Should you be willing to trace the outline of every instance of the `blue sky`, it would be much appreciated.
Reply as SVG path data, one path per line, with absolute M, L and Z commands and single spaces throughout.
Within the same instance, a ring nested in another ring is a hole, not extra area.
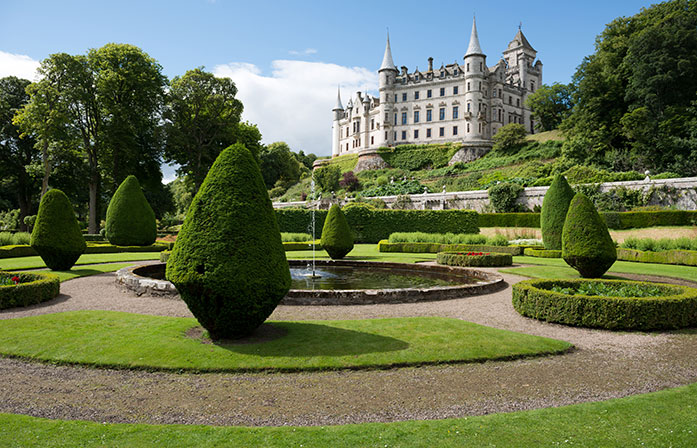
M 130 43 L 138 46 L 158 61 L 168 77 L 181 75 L 188 69 L 203 66 L 221 76 L 231 76 L 238 86 L 239 96 L 245 106 L 244 118 L 258 124 L 266 143 L 285 139 L 293 149 L 324 155 L 331 153 L 331 109 L 334 104 L 337 84 L 341 83 L 344 102 L 357 90 L 374 91 L 388 26 L 396 65 L 426 69 L 428 56 L 434 57 L 434 64 L 461 62 L 469 40 L 472 18 L 476 13 L 480 41 L 489 65 L 494 65 L 522 22 L 523 31 L 544 64 L 543 81 L 567 83 L 584 56 L 593 52 L 595 38 L 615 17 L 632 15 L 651 5 L 651 1 L 497 1 L 355 1 L 347 2 L 305 1 L 288 2 L 211 0 L 167 1 L 78 1 L 0 0 L 0 76 L 14 75 L 30 77 L 38 61 L 55 52 L 81 53 L 109 42 Z

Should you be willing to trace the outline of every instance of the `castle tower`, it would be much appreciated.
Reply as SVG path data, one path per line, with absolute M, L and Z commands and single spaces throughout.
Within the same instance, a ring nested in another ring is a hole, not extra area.
M 464 57 L 465 69 L 465 104 L 464 115 L 466 119 L 464 140 L 480 140 L 486 137 L 486 127 L 488 123 L 487 117 L 487 106 L 485 101 L 486 79 L 488 70 L 486 64 L 486 56 L 483 52 L 480 45 L 476 25 L 476 18 L 473 18 L 472 30 L 468 48 Z
M 530 93 L 534 92 L 542 83 L 542 63 L 539 61 L 533 65 L 537 55 L 537 51 L 532 46 L 522 32 L 521 26 L 503 54 L 508 66 L 508 77 L 513 80 L 514 84 L 519 86 L 522 90 L 522 96 L 521 100 L 522 104 L 521 112 L 523 117 L 523 123 L 529 132 L 534 133 L 530 110 L 524 107 L 525 101 Z
M 393 108 L 394 88 L 395 81 L 398 71 L 393 61 L 390 44 L 389 35 L 388 33 L 385 51 L 382 63 L 378 71 L 379 75 L 380 113 L 380 121 L 383 123 L 382 128 L 383 132 L 380 132 L 377 137 L 377 146 L 392 146 L 394 143 L 394 139 L 390 118 L 394 112 Z
M 340 91 L 340 87 L 338 87 L 337 92 L 337 101 L 335 107 L 332 109 L 333 113 L 332 138 L 332 157 L 338 156 L 340 153 L 340 126 L 339 122 L 342 117 L 343 119 L 344 110 L 341 102 Z

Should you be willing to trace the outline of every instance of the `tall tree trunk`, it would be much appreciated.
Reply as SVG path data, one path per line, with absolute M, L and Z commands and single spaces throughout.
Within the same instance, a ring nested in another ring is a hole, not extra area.
M 42 155 L 44 172 L 42 182 L 41 198 L 48 191 L 49 179 L 51 168 L 49 161 L 48 152 L 48 140 L 44 138 L 42 150 Z

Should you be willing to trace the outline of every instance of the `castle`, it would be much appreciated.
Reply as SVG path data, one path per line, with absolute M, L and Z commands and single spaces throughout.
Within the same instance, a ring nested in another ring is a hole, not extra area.
M 433 70 L 433 58 L 428 58 L 428 71 L 422 72 L 417 69 L 411 74 L 404 65 L 399 72 L 394 64 L 388 35 L 383 61 L 379 69 L 379 98 L 358 92 L 343 108 L 339 91 L 333 113 L 333 133 L 332 156 L 406 144 L 417 144 L 459 142 L 470 151 L 469 160 L 480 156 L 491 148 L 491 139 L 502 125 L 519 122 L 531 133 L 535 133 L 530 111 L 525 105 L 526 97 L 542 84 L 542 62 L 535 61 L 537 53 L 520 29 L 503 53 L 503 57 L 492 67 L 487 66 L 486 57 L 480 46 L 475 20 L 473 20 L 470 40 L 462 66 L 456 62 Z

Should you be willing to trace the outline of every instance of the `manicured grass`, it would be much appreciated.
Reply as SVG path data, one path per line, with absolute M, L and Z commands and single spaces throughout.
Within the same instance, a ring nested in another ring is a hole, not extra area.
M 566 446 L 589 447 L 697 447 L 697 383 L 689 386 L 609 401 L 529 411 L 455 419 L 332 426 L 295 427 L 227 427 L 173 425 L 111 424 L 77 421 L 51 420 L 0 413 L 0 445 L 7 447 L 121 446 L 136 447 L 166 446 L 171 447 L 220 447 L 224 446 L 303 447 L 478 447 L 486 446 L 509 447 Z
M 75 264 L 82 265 L 128 261 L 159 260 L 159 252 L 143 252 L 139 253 L 129 252 L 123 253 L 93 254 L 83 254 Z M 30 269 L 45 268 L 46 266 L 42 259 L 38 256 L 12 258 L 0 259 L 0 270 L 23 270 Z
M 579 278 L 578 272 L 568 266 L 563 259 L 550 259 L 522 256 L 518 256 L 513 258 L 514 263 L 539 265 L 540 266 L 513 268 L 500 270 L 503 272 L 536 278 Z M 661 264 L 641 263 L 621 261 L 616 261 L 604 277 L 607 278 L 613 278 L 612 273 L 624 273 L 640 275 L 653 275 L 679 278 L 693 281 L 697 281 L 697 267 Z
M 63 282 L 75 278 L 89 276 L 109 272 L 113 272 L 125 267 L 133 265 L 133 263 L 103 263 L 105 264 L 83 265 L 78 268 L 74 268 L 68 271 L 51 271 L 51 273 L 58 275 L 61 282 Z M 37 272 L 30 270 L 26 272 Z
M 153 316 L 107 311 L 76 311 L 0 321 L 0 354 L 54 362 L 130 368 L 207 371 L 303 370 L 380 367 L 450 362 L 469 362 L 563 352 L 572 346 L 566 342 L 486 327 L 455 319 L 430 317 L 326 321 L 272 322 L 273 327 L 285 330 L 285 334 L 273 340 L 255 343 L 224 343 L 208 344 L 186 336 L 186 331 L 198 325 L 196 319 Z
M 390 262 L 411 263 L 426 261 L 435 261 L 436 254 L 417 253 L 382 253 L 378 251 L 377 244 L 356 244 L 353 250 L 344 258 L 347 260 L 361 260 Z M 296 251 L 286 252 L 287 259 L 312 259 L 312 250 Z M 329 259 L 327 252 L 318 248 L 315 254 L 317 259 Z

